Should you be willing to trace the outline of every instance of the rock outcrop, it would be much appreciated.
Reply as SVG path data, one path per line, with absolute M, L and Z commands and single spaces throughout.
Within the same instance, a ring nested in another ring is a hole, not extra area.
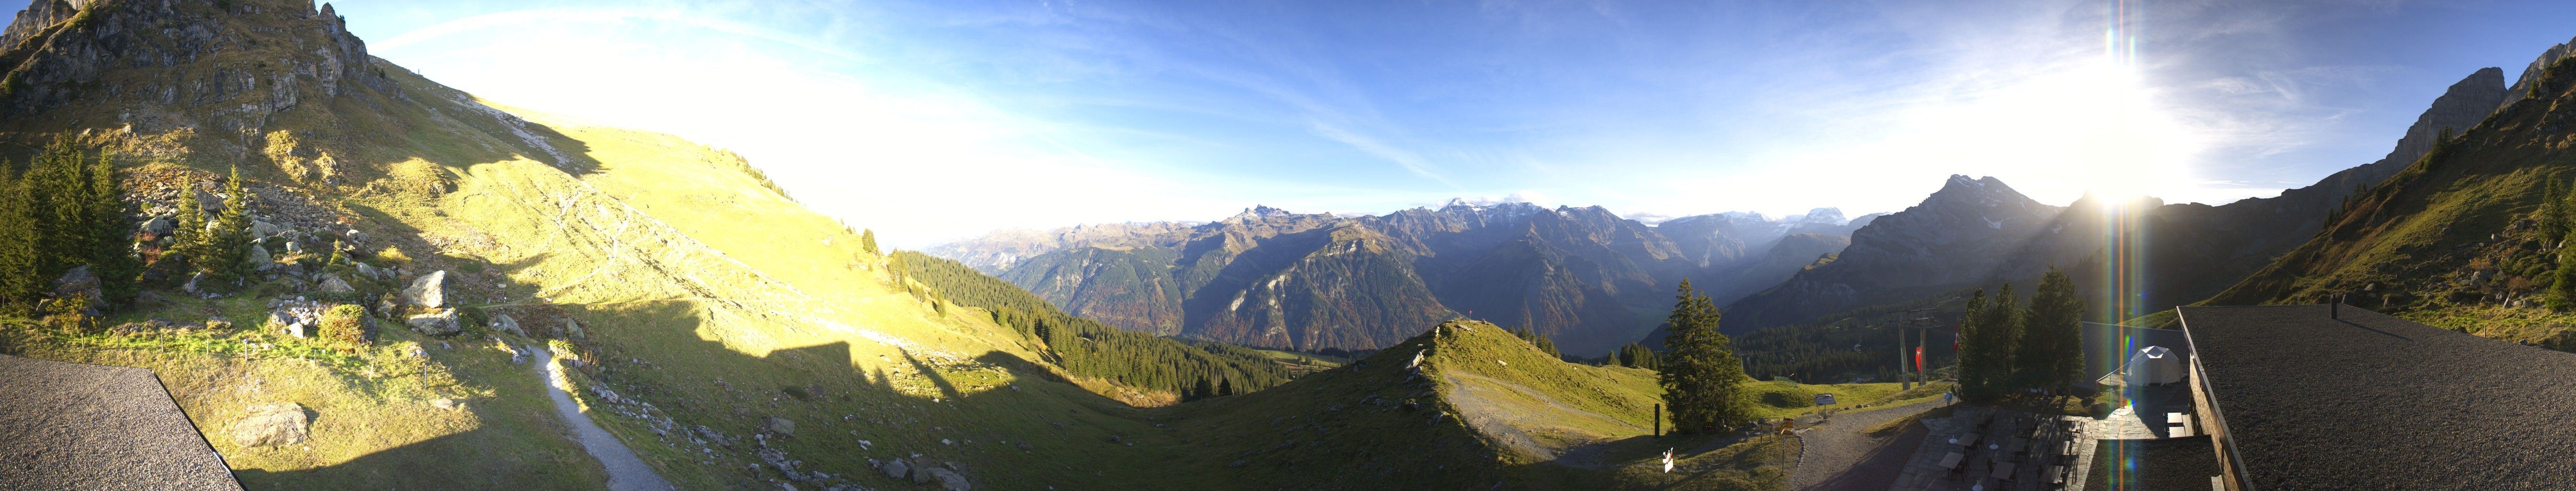
M 43 30 L 56 24 L 69 20 L 78 13 L 79 3 L 61 0 L 33 0 L 27 8 L 18 12 L 5 31 L 0 31 L 0 49 L 15 46 L 26 40 L 34 37 Z
M 301 404 L 287 403 L 254 406 L 247 409 L 248 415 L 234 424 L 232 434 L 235 444 L 245 447 L 262 447 L 300 444 L 307 441 L 309 420 Z
M 319 288 L 326 293 L 352 293 L 356 291 L 354 287 L 346 281 L 340 278 L 337 274 L 322 274 L 322 279 L 318 284 Z
M 427 308 L 439 308 L 444 306 L 448 293 L 446 283 L 446 271 L 438 270 L 417 278 L 403 290 L 402 297 L 407 304 Z
M 406 319 L 405 324 L 413 331 L 429 335 L 444 335 L 453 334 L 461 331 L 457 311 L 453 309 L 442 309 L 436 312 L 411 316 Z
M 92 273 L 89 266 L 85 265 L 71 268 L 53 282 L 53 295 L 57 298 L 68 298 L 77 297 L 82 298 L 93 306 L 102 305 L 105 301 L 100 279 Z

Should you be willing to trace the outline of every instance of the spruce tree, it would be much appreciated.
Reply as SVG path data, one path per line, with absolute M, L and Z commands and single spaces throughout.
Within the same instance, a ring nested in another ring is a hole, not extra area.
M 2557 267 L 2552 273 L 2552 283 L 2549 288 L 2545 301 L 2546 306 L 2553 310 L 2565 310 L 2576 306 L 2576 247 L 2563 247 L 2558 250 Z M 2562 236 L 2562 241 L 2576 241 L 2576 231 L 2571 231 L 2568 235 Z
M 863 229 L 860 240 L 862 249 L 867 253 L 873 255 L 882 255 L 874 235 L 872 229 Z
M 87 175 L 88 169 L 81 165 L 80 152 L 67 141 L 59 139 L 34 158 L 28 171 L 22 178 L 22 185 L 28 189 L 32 214 L 38 221 L 35 225 L 35 245 L 38 255 L 37 270 L 40 275 L 57 275 L 70 268 L 90 262 L 94 232 L 90 208 L 94 203 L 88 191 L 93 181 Z
M 247 264 L 248 248 L 252 247 L 247 214 L 247 208 L 250 200 L 237 166 L 233 166 L 225 187 L 225 207 L 216 220 L 215 229 L 208 234 L 207 257 L 196 263 L 201 268 L 209 271 L 215 279 L 228 280 L 246 277 L 255 265 Z
M 1677 431 L 1688 432 L 1727 427 L 1749 420 L 1750 413 L 1740 387 L 1746 378 L 1742 365 L 1733 352 L 1730 339 L 1717 331 L 1721 316 L 1710 297 L 1698 294 L 1685 279 L 1679 286 L 1678 302 L 1668 318 L 1671 327 L 1665 343 L 1670 350 L 1659 373 L 1659 381 L 1666 391 L 1664 398 L 1672 413 Z
M 2567 232 L 2567 213 L 2565 200 L 2566 196 L 2563 182 L 2551 177 L 2546 182 L 2541 203 L 2535 213 L 2542 238 L 2564 237 Z
M 2005 395 L 2012 386 L 2015 362 L 2013 348 L 2019 344 L 2021 319 L 2025 316 L 2013 295 L 2011 285 L 2007 281 L 1993 297 L 1984 298 L 1980 307 L 1973 311 L 1973 338 L 1964 332 L 1961 344 L 1962 394 L 1977 400 L 1990 401 Z M 1972 364 L 1968 351 L 1977 352 Z
M 124 212 L 124 191 L 115 176 L 114 152 L 103 152 L 91 167 L 92 183 L 90 189 L 93 234 L 91 247 L 93 272 L 100 278 L 102 290 L 109 305 L 129 303 L 139 292 L 136 281 L 142 270 L 142 262 L 133 249 L 131 226 Z
M 24 315 L 32 312 L 33 303 L 42 292 L 45 284 L 37 272 L 38 258 L 35 241 L 35 226 L 37 221 L 31 207 L 32 199 L 19 172 L 7 162 L 0 160 L 0 312 Z
M 2023 386 L 2059 393 L 2077 383 L 2082 378 L 2082 320 L 2086 305 L 2069 277 L 2052 264 L 2044 274 L 2023 319 L 2020 341 L 2015 351 L 2017 358 L 2015 368 Z
M 169 250 L 181 254 L 193 263 L 195 257 L 203 255 L 207 222 L 201 201 L 196 198 L 198 187 L 191 176 L 183 172 L 180 181 L 180 191 L 177 199 L 179 208 L 177 222 L 174 227 L 172 245 Z

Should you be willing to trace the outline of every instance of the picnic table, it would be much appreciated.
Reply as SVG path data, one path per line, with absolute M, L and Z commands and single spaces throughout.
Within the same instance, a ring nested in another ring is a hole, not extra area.
M 1949 452 L 1939 461 L 1938 465 L 1947 469 L 1957 470 L 1965 457 L 1962 453 L 1956 452 Z
M 1993 471 L 1989 476 L 1999 480 L 2012 480 L 2013 470 L 2016 464 L 2009 462 L 1998 463 L 1993 466 Z
M 1964 446 L 1973 447 L 1981 434 L 1972 432 L 1960 437 L 1952 439 L 1953 443 Z
M 2195 436 L 2194 426 L 2188 425 L 2174 427 L 2168 432 L 2169 438 L 2182 438 Z
M 2170 425 L 2183 425 L 2188 424 L 2189 418 L 2185 413 L 2177 412 L 2169 412 L 2167 415 L 2167 423 Z

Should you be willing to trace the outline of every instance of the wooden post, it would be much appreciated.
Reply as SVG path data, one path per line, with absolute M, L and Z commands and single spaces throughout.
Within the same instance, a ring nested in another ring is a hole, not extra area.
M 1652 411 L 1654 418 L 1654 426 L 1653 431 L 1654 436 L 1660 437 L 1661 408 L 1661 404 L 1654 404 Z
M 1906 337 L 1903 330 L 1904 326 L 1900 324 L 1891 324 L 1892 328 L 1899 334 L 1899 341 L 1896 346 L 1899 354 L 1899 364 L 1900 386 L 1901 390 L 1912 388 L 1913 379 L 1907 352 Z

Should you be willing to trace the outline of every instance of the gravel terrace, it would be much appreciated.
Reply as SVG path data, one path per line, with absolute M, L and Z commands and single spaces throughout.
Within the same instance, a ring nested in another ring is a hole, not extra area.
M 69 363 L 0 355 L 0 489 L 100 489 L 241 490 L 228 468 L 149 369 Z
M 1891 435 L 1867 435 L 1865 431 L 1887 421 L 1940 407 L 1939 401 L 1927 401 L 1908 405 L 1840 415 L 1829 425 L 1817 427 L 1801 433 L 1803 448 L 1799 464 L 1790 478 L 1791 490 L 1837 490 L 1882 491 L 1892 487 L 1903 466 L 1928 432 L 1919 425 L 1908 425 L 1907 430 Z

